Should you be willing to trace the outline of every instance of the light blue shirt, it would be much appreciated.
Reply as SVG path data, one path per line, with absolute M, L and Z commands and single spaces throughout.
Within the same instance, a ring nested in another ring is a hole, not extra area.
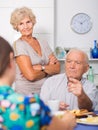
M 69 108 L 67 108 L 71 110 L 74 109 L 80 109 L 78 108 L 78 104 L 77 97 L 72 93 L 68 92 L 67 83 L 67 78 L 65 74 L 66 73 L 62 74 L 61 74 L 53 76 L 47 79 L 43 85 L 41 89 L 41 91 L 40 95 L 41 99 L 45 101 L 46 102 L 51 99 L 59 99 L 57 100 L 62 101 L 69 105 Z M 93 104 L 93 108 L 91 109 L 95 109 L 95 107 L 97 104 L 96 100 L 95 100 L 98 93 L 98 91 L 95 85 L 89 81 L 85 78 L 82 78 L 81 83 L 82 81 L 83 88 L 88 97 L 90 98 Z

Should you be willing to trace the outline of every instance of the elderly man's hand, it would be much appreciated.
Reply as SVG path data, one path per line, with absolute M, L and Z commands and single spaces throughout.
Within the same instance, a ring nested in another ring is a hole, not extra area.
M 60 102 L 59 109 L 62 110 L 68 110 L 66 109 L 70 106 L 69 105 L 63 102 Z
M 79 96 L 80 96 L 84 93 L 81 81 L 78 80 L 73 78 L 69 78 L 68 87 L 68 91 L 73 93 L 74 95 Z

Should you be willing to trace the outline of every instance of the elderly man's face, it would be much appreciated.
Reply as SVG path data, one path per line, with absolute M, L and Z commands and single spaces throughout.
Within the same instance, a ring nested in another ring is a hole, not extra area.
M 71 52 L 70 52 L 67 57 L 65 63 L 65 71 L 68 78 L 70 77 L 80 80 L 83 74 L 87 71 L 89 66 L 88 67 L 88 63 L 87 65 L 84 58 L 84 56 L 81 52 L 75 51 Z

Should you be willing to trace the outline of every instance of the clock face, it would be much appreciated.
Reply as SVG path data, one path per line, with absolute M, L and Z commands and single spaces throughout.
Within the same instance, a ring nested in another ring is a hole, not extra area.
M 90 31 L 92 27 L 92 24 L 90 16 L 86 15 L 88 14 L 83 13 L 79 13 L 74 16 L 73 17 L 71 22 L 71 26 L 72 30 L 76 32 L 76 33 L 83 34 L 84 34 Z

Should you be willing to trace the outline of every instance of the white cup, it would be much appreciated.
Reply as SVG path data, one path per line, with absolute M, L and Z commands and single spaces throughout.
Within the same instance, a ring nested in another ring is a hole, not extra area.
M 49 100 L 48 99 L 47 104 L 51 110 L 52 111 L 54 112 L 59 110 L 59 102 L 60 104 L 59 100 Z

